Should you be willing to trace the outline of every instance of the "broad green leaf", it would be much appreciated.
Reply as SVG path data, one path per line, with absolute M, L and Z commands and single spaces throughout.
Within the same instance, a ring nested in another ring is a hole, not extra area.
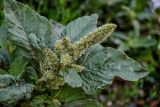
M 58 39 L 56 40 L 61 39 L 58 37 L 60 37 L 63 30 L 64 30 L 65 26 L 53 20 L 50 20 L 52 27 L 52 32 L 54 36 L 53 39 L 54 37 Z
M 74 42 L 78 40 L 82 37 L 84 36 L 95 29 L 97 26 L 97 21 L 98 15 L 96 14 L 92 14 L 91 16 L 87 16 L 81 17 L 71 22 L 67 25 L 66 26 L 63 32 L 61 33 L 65 36 L 68 36 L 70 38 L 71 42 Z
M 1 103 L 10 104 L 14 104 L 18 101 L 22 99 L 29 99 L 31 97 L 31 93 L 33 90 L 34 86 L 31 84 L 25 83 L 23 82 L 19 79 L 11 75 L 0 75 L 0 101 Z
M 29 63 L 27 59 L 22 56 L 18 57 L 17 57 L 13 63 L 11 65 L 9 71 L 10 74 L 17 76 L 23 72 L 24 72 L 27 64 Z
M 52 32 L 52 28 L 50 23 L 45 17 L 41 16 L 37 13 L 28 7 L 14 0 L 4 0 L 4 6 L 5 20 L 8 31 L 11 36 L 11 40 L 13 40 L 17 45 L 22 47 L 28 51 L 28 53 L 31 53 L 33 51 L 39 50 L 38 46 L 42 48 L 50 43 Z M 33 56 L 33 53 L 32 54 Z
M 0 68 L 1 68 L 5 69 L 9 67 L 12 62 L 12 58 L 11 57 L 7 51 L 7 50 L 1 48 L 0 51 Z
M 61 34 L 63 30 L 65 27 L 65 26 L 53 20 L 50 20 L 52 27 L 52 33 L 53 37 L 51 39 L 50 47 L 52 48 L 54 44 L 57 40 L 61 39 Z
M 60 100 L 60 101 L 65 103 L 77 100 L 79 100 L 84 97 L 84 91 L 80 88 L 73 88 L 68 86 L 64 86 L 64 87 L 56 92 L 55 97 L 55 98 Z
M 97 101 L 89 99 L 85 100 L 74 101 L 64 105 L 63 107 L 103 107 L 103 105 Z
M 4 26 L 3 24 L 0 28 L 0 46 L 1 48 L 5 48 L 6 46 L 7 41 L 8 39 L 7 30 Z
M 134 81 L 135 81 L 147 75 L 148 74 L 144 68 L 138 63 L 132 59 L 122 52 L 112 48 L 108 47 L 105 48 L 99 45 L 96 45 L 96 46 L 89 49 L 88 50 L 86 54 L 85 58 L 82 62 L 82 66 L 86 67 L 85 68 L 85 70 L 81 73 L 81 77 L 83 81 L 83 88 L 87 94 L 91 94 L 95 92 L 97 89 L 102 87 L 108 84 L 110 84 L 112 83 L 112 79 L 116 76 L 120 77 L 125 80 Z
M 65 70 L 61 70 L 60 73 L 60 74 L 64 79 L 67 84 L 73 87 L 81 87 L 82 85 L 82 80 L 78 73 L 75 69 L 69 69 Z

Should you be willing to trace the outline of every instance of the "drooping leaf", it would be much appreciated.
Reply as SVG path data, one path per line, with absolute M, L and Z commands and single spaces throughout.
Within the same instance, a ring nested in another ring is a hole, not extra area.
M 34 51 L 39 50 L 38 45 L 41 49 L 42 48 L 50 43 L 51 36 L 52 32 L 52 28 L 50 23 L 45 17 L 41 16 L 37 13 L 28 7 L 14 0 L 4 0 L 4 9 L 6 25 L 9 33 L 11 36 L 11 40 L 15 42 L 15 44 L 22 47 L 28 51 L 28 53 L 30 53 Z M 32 54 L 33 56 L 33 53 Z
M 64 105 L 63 107 L 103 107 L 103 105 L 97 101 L 89 99 L 88 100 L 84 100 L 74 101 Z
M 84 91 L 82 89 L 78 88 L 73 88 L 68 86 L 64 86 L 63 88 L 57 91 L 54 97 L 57 99 L 61 100 L 60 101 L 65 103 L 77 100 L 81 100 L 79 99 L 83 98 L 84 94 Z
M 27 64 L 28 64 L 28 60 L 22 56 L 18 57 L 17 57 L 13 63 L 11 65 L 9 71 L 10 74 L 17 76 L 23 72 L 24 72 Z
M 68 36 L 70 38 L 71 42 L 74 42 L 78 40 L 82 37 L 84 36 L 95 29 L 97 26 L 97 21 L 98 15 L 96 14 L 92 14 L 91 16 L 87 16 L 81 17 L 71 22 L 67 25 L 66 26 L 63 32 L 61 33 L 65 36 Z
M 18 101 L 22 99 L 29 99 L 31 97 L 31 93 L 33 90 L 34 86 L 32 84 L 24 83 L 19 79 L 11 75 L 0 75 L 0 103 L 10 104 L 14 104 Z
M 81 87 L 82 85 L 82 79 L 81 78 L 75 69 L 68 69 L 66 70 L 62 70 L 60 73 L 60 74 L 64 79 L 66 83 L 69 83 L 67 84 L 73 87 Z
M 88 50 L 86 54 L 85 58 L 82 62 L 82 64 L 85 68 L 85 70 L 81 73 L 81 77 L 83 81 L 83 86 L 82 86 L 86 93 L 90 94 L 94 93 L 97 89 L 102 87 L 108 84 L 110 84 L 112 83 L 112 79 L 116 76 L 120 77 L 125 80 L 134 81 L 139 79 L 147 75 L 147 73 L 145 69 L 138 63 L 132 59 L 122 52 L 112 48 L 108 47 L 105 48 L 99 45 L 96 45 Z

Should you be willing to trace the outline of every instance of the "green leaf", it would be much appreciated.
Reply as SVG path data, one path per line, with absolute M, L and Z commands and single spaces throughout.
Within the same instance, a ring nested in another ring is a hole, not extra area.
M 43 95 L 38 96 L 34 97 L 31 103 L 31 107 L 45 107 L 44 103 L 47 99 L 47 97 Z
M 26 83 L 22 85 L 16 85 L 10 86 L 6 88 L 0 90 L 0 102 L 5 102 L 14 103 L 19 100 L 22 99 L 29 99 L 31 97 L 31 93 L 33 90 L 33 85 Z
M 91 94 L 95 92 L 97 89 L 102 87 L 108 84 L 111 84 L 114 77 L 116 76 L 120 77 L 125 80 L 134 81 L 139 79 L 147 75 L 148 74 L 144 68 L 138 63 L 132 59 L 130 58 L 124 53 L 115 49 L 108 47 L 105 48 L 99 45 L 97 45 L 93 47 L 89 49 L 88 48 L 87 54 L 82 62 L 82 66 L 86 67 L 85 68 L 85 70 L 81 73 L 81 77 L 83 81 L 83 88 L 87 94 Z
M 53 20 L 50 20 L 52 27 L 52 32 L 54 36 L 53 39 L 54 37 L 59 39 L 56 40 L 61 39 L 57 37 L 60 37 L 63 30 L 64 30 L 65 26 Z
M 36 70 L 31 66 L 27 67 L 25 71 L 24 71 L 20 77 L 24 79 L 26 82 L 30 83 L 34 83 L 38 78 Z
M 9 67 L 12 62 L 12 58 L 11 57 L 7 51 L 7 50 L 1 48 L 0 51 L 0 68 L 1 68 L 5 69 Z
M 83 98 L 84 94 L 84 91 L 80 88 L 73 88 L 68 86 L 64 86 L 62 89 L 58 90 L 58 91 L 55 96 L 55 98 L 60 100 L 60 101 L 65 103 L 77 100 L 81 100 L 79 99 Z
M 3 24 L 0 28 L 0 46 L 1 48 L 5 48 L 7 43 L 8 38 L 7 31 L 7 30 L 4 26 Z
M 82 79 L 81 78 L 75 69 L 67 69 L 63 70 L 63 68 L 60 72 L 60 74 L 64 79 L 66 83 L 69 83 L 67 84 L 73 87 L 81 87 L 82 85 Z
M 0 89 L 4 87 L 6 87 L 12 85 L 17 81 L 19 81 L 19 79 L 11 75 L 0 75 Z
M 60 39 L 61 39 L 61 34 L 65 27 L 65 26 L 53 20 L 50 20 L 52 26 L 52 30 L 53 36 L 51 39 L 50 47 L 52 48 L 53 47 L 53 43 L 54 45 L 56 41 Z
M 0 74 L 7 74 L 7 71 L 3 69 L 0 68 Z
M 26 66 L 29 62 L 27 59 L 22 56 L 18 57 L 15 59 L 15 60 L 11 65 L 9 71 L 10 74 L 17 76 L 23 72 L 25 71 Z
M 74 101 L 64 105 L 63 107 L 103 107 L 103 105 L 97 101 L 89 99 L 85 100 Z
M 60 107 L 61 103 L 57 100 L 52 100 L 54 99 L 44 95 L 39 95 L 39 96 L 34 97 L 32 101 L 31 102 L 30 106 L 33 107 Z
M 71 42 L 74 42 L 78 40 L 82 37 L 89 33 L 90 32 L 97 28 L 97 21 L 98 15 L 96 14 L 92 14 L 91 16 L 87 16 L 81 17 L 71 22 L 67 25 L 66 26 L 62 34 L 64 35 L 62 36 L 68 36 L 70 38 Z
M 130 37 L 127 42 L 128 42 L 128 45 L 133 48 L 142 48 L 140 47 L 145 48 L 146 48 L 156 45 L 156 43 L 157 43 L 155 39 L 150 36 L 146 36 L 148 37 Z
M 0 101 L 1 103 L 10 104 L 14 104 L 18 101 L 22 99 L 29 99 L 31 97 L 31 93 L 33 90 L 34 86 L 32 84 L 24 83 L 22 81 L 15 77 L 11 75 L 0 75 Z
M 22 47 L 28 51 L 28 53 L 30 53 L 35 50 L 35 54 L 34 55 L 37 55 L 36 51 L 39 50 L 38 46 L 42 48 L 44 48 L 44 46 L 46 46 L 50 43 L 52 32 L 52 28 L 50 23 L 45 17 L 41 16 L 37 13 L 28 7 L 14 0 L 4 0 L 4 9 L 6 25 L 9 33 L 11 37 L 11 41 L 12 39 L 17 45 Z M 31 54 L 33 55 L 33 53 Z

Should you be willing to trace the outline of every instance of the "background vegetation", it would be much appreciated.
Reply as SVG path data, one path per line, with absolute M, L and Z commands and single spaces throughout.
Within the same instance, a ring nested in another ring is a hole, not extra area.
M 23 3 L 27 4 L 42 15 L 55 20 L 64 24 L 66 24 L 77 17 L 85 15 L 89 15 L 93 13 L 97 13 L 100 15 L 98 24 L 99 26 L 105 23 L 110 22 L 117 23 L 118 27 L 115 33 L 113 33 L 113 36 L 109 38 L 110 39 L 102 44 L 105 46 L 109 46 L 117 48 L 123 51 L 133 58 L 138 61 L 149 70 L 150 74 L 144 79 L 134 83 L 124 81 L 119 78 L 115 79 L 112 86 L 107 86 L 100 94 L 98 99 L 107 107 L 156 107 L 160 107 L 160 46 L 160 0 L 17 0 Z M 3 18 L 3 5 L 2 0 L 0 2 L 0 24 L 2 24 Z

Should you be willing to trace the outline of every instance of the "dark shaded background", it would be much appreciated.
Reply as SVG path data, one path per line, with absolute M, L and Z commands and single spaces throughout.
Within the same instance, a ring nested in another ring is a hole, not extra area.
M 63 24 L 66 24 L 71 21 L 81 16 L 88 15 L 95 13 L 99 14 L 98 26 L 110 22 L 115 23 L 119 26 L 114 34 L 105 42 L 101 45 L 110 46 L 116 48 L 123 51 L 129 55 L 129 56 L 138 61 L 149 70 L 150 74 L 145 78 L 139 81 L 135 82 L 127 82 L 118 78 L 115 79 L 112 86 L 108 86 L 101 92 L 99 96 L 99 100 L 107 107 L 160 107 L 160 0 L 17 0 L 28 5 L 42 15 L 59 22 Z M 2 0 L 0 0 L 0 25 L 3 21 L 3 7 Z

